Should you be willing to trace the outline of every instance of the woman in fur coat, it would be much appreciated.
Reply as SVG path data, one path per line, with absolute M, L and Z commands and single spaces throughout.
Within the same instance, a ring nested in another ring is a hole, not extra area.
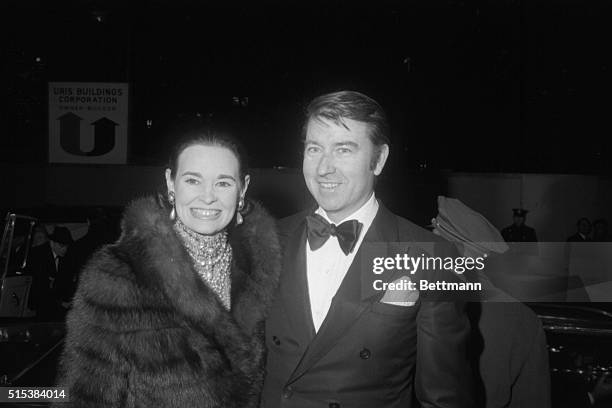
M 176 147 L 166 171 L 168 200 L 138 199 L 126 209 L 122 223 L 122 234 L 118 242 L 100 249 L 83 271 L 73 305 L 67 320 L 68 331 L 62 362 L 61 386 L 67 387 L 72 407 L 145 407 L 149 408 L 188 407 L 257 407 L 259 400 L 263 367 L 263 320 L 277 283 L 280 263 L 279 247 L 274 221 L 258 204 L 246 204 L 245 195 L 249 181 L 241 151 L 231 139 L 208 130 L 197 130 L 186 135 L 185 140 Z

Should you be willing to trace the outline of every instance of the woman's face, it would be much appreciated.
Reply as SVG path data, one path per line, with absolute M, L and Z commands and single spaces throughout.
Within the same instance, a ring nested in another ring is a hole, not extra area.
M 244 181 L 240 180 L 238 160 L 234 153 L 225 147 L 201 145 L 192 145 L 183 150 L 179 156 L 174 181 L 171 177 L 170 169 L 166 169 L 166 179 L 168 191 L 175 193 L 175 206 L 177 215 L 184 224 L 191 229 L 201 234 L 212 235 L 224 229 L 232 220 L 236 210 L 239 198 L 245 194 L 249 181 L 248 174 Z

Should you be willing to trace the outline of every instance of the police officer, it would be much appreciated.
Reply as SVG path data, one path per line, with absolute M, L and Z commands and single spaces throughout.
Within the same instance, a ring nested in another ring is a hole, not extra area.
M 506 242 L 537 242 L 537 237 L 534 229 L 525 225 L 525 220 L 528 210 L 520 208 L 513 208 L 513 224 L 503 229 L 501 233 Z

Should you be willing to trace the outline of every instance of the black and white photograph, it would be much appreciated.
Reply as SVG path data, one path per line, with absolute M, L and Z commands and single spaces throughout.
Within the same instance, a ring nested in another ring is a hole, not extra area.
M 612 407 L 612 102 L 612 4 L 605 1 L 553 0 L 206 1 L 202 0 L 6 0 L 0 3 L 0 216 L 0 408 L 607 408 Z

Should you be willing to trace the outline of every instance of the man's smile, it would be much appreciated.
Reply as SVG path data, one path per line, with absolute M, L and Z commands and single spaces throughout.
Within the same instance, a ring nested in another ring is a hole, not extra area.
M 335 182 L 320 182 L 318 183 L 321 189 L 326 190 L 332 191 L 336 189 L 341 183 Z

